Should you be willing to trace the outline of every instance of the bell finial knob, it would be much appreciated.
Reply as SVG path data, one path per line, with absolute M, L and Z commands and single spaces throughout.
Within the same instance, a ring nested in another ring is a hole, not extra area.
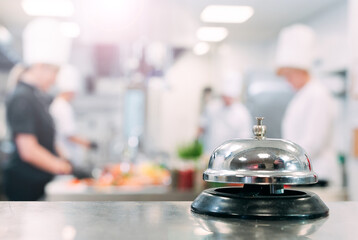
M 267 126 L 263 125 L 263 121 L 264 117 L 256 117 L 257 123 L 257 125 L 254 125 L 253 130 L 253 134 L 254 132 L 255 139 L 261 140 L 265 139 L 266 127 Z

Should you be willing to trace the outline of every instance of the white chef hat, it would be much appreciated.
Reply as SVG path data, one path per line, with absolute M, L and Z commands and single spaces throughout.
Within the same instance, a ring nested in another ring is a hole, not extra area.
M 61 23 L 53 19 L 43 18 L 38 18 L 28 23 L 23 33 L 23 56 L 25 64 L 30 65 L 38 63 L 44 63 L 56 65 L 61 65 L 67 62 L 69 58 L 71 45 L 71 40 L 63 35 L 61 31 Z
M 57 88 L 59 92 L 76 92 L 80 89 L 81 76 L 79 72 L 74 66 L 70 65 L 66 65 L 62 66 L 57 76 L 56 85 Z
M 285 28 L 280 32 L 279 36 L 277 52 L 276 59 L 276 68 L 285 67 L 291 67 L 306 70 L 310 70 L 315 56 L 315 34 L 313 30 L 309 27 L 305 25 L 301 24 L 296 24 Z
M 235 98 L 239 97 L 240 94 L 242 90 L 243 81 L 242 76 L 243 75 L 239 72 L 233 71 L 229 71 L 224 74 L 224 78 L 222 86 L 221 93 L 222 95 L 231 97 Z

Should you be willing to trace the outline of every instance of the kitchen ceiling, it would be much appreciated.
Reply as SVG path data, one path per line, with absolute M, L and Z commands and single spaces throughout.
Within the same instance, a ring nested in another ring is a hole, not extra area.
M 199 26 L 223 26 L 229 29 L 229 37 L 224 41 L 239 41 L 243 42 L 264 40 L 273 36 L 284 26 L 295 22 L 299 22 L 331 8 L 338 4 L 346 3 L 346 0 L 248 0 L 221 0 L 219 4 L 228 5 L 248 5 L 253 7 L 255 11 L 253 17 L 243 24 L 224 24 L 204 23 L 200 21 L 200 12 L 209 4 L 218 4 L 217 0 L 125 0 L 121 2 L 117 0 L 75 0 L 76 14 L 71 18 L 80 24 L 82 33 L 80 40 L 87 43 L 98 42 L 105 42 L 132 41 L 140 36 L 150 41 L 163 41 L 175 45 L 192 46 L 197 42 L 196 33 Z M 24 13 L 21 7 L 21 0 L 1 0 L 0 5 L 0 24 L 5 25 L 16 38 L 20 38 L 22 30 L 28 21 L 33 19 Z

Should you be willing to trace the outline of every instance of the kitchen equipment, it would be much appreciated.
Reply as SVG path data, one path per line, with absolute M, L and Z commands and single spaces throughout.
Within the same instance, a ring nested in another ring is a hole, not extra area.
M 309 157 L 300 146 L 287 140 L 277 139 L 265 139 L 266 126 L 262 125 L 263 117 L 256 120 L 258 124 L 253 127 L 254 139 L 235 139 L 225 142 L 212 153 L 207 169 L 203 175 L 203 179 L 208 182 L 231 183 L 245 184 L 243 187 L 231 187 L 215 188 L 204 190 L 194 201 L 191 206 L 192 211 L 196 213 L 222 217 L 265 219 L 309 219 L 327 216 L 329 209 L 315 193 L 284 189 L 284 185 L 292 185 L 313 184 L 318 181 L 316 173 L 312 169 Z

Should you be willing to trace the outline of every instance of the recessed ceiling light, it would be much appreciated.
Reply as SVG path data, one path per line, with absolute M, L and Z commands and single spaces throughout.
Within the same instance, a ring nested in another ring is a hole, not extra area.
M 62 22 L 60 26 L 61 31 L 64 36 L 71 38 L 75 38 L 79 36 L 80 34 L 80 28 L 78 24 L 74 22 Z
M 22 7 L 26 14 L 32 16 L 41 16 L 62 17 L 69 17 L 73 15 L 74 13 L 74 6 L 71 0 L 22 0 Z
M 253 7 L 247 6 L 246 6 L 224 5 L 209 5 L 202 11 L 201 16 L 201 20 L 205 22 L 227 23 L 242 23 L 246 21 L 253 15 L 254 11 Z
M 196 44 L 193 49 L 194 54 L 199 55 L 203 55 L 207 53 L 210 49 L 210 45 L 208 43 L 204 42 L 200 42 Z
M 201 41 L 212 42 L 219 42 L 226 38 L 228 34 L 228 30 L 226 28 L 222 27 L 200 27 L 197 31 L 196 36 L 197 34 L 197 38 Z
M 0 25 L 0 44 L 7 44 L 11 42 L 12 38 L 12 36 L 10 32 L 4 27 Z

